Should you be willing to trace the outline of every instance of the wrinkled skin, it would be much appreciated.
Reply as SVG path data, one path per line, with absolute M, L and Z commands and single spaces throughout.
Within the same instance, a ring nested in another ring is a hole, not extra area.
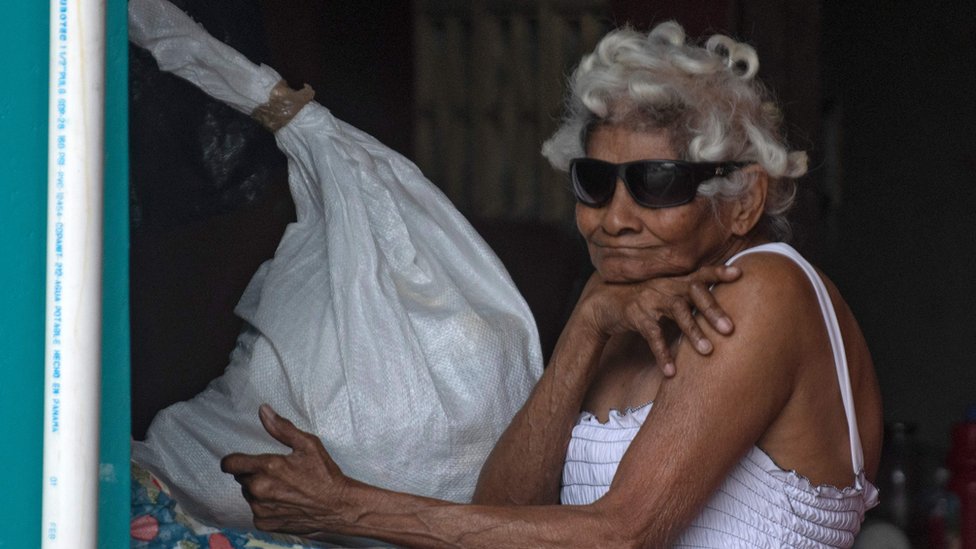
M 655 209 L 642 207 L 633 200 L 622 181 L 618 180 L 614 196 L 608 204 L 598 208 L 576 204 L 577 227 L 585 240 L 596 272 L 589 282 L 574 313 L 590 319 L 596 332 L 609 336 L 635 331 L 642 335 L 665 376 L 674 376 L 675 368 L 665 328 L 672 320 L 700 354 L 709 354 L 713 347 L 695 322 L 692 308 L 697 309 L 720 334 L 730 335 L 733 324 L 708 290 L 713 284 L 735 281 L 741 273 L 737 268 L 721 266 L 722 258 L 729 255 L 730 225 L 724 208 L 713 208 L 710 202 L 701 197 L 681 206 Z M 591 157 L 614 163 L 643 159 L 673 159 L 677 157 L 666 134 L 637 132 L 625 128 L 606 126 L 597 128 L 591 135 L 587 150 Z
M 621 464 L 620 476 L 608 496 L 588 506 L 557 506 L 561 469 L 571 428 L 601 371 L 615 366 L 602 352 L 613 339 L 638 334 L 652 354 L 643 367 L 674 377 L 675 335 L 680 332 L 699 357 L 713 353 L 716 340 L 733 333 L 732 321 L 712 295 L 711 286 L 736 281 L 743 275 L 739 268 L 722 266 L 723 261 L 748 244 L 747 235 L 756 217 L 737 216 L 700 198 L 679 207 L 652 210 L 636 205 L 619 181 L 612 201 L 602 208 L 577 207 L 577 224 L 588 245 L 596 273 L 591 277 L 558 343 L 548 370 L 485 464 L 475 495 L 476 505 L 466 506 L 378 489 L 345 477 L 316 436 L 301 431 L 263 405 L 260 418 L 269 434 L 293 450 L 287 455 L 229 455 L 222 460 L 222 470 L 234 475 L 254 513 L 255 527 L 316 538 L 328 532 L 382 538 L 397 544 L 422 547 L 629 546 L 665 546 L 713 488 L 774 412 L 777 402 L 763 407 L 738 429 L 719 431 L 736 435 L 735 441 L 711 451 L 714 468 L 691 475 L 701 464 L 696 460 L 718 435 L 702 430 L 700 437 L 690 437 L 692 416 L 676 406 L 654 405 L 664 417 L 634 442 L 648 458 L 632 457 Z M 676 158 L 664 136 L 609 129 L 595 131 L 589 154 L 614 163 L 646 158 Z M 729 404 L 715 417 L 727 417 L 745 397 L 722 388 L 738 386 L 716 378 L 701 392 L 694 387 L 708 364 L 681 359 L 694 367 L 694 375 L 675 377 L 672 404 L 701 408 Z M 696 478 L 694 488 L 685 487 L 686 498 L 667 498 L 668 514 L 654 496 L 667 497 L 670 489 L 651 489 L 651 485 L 669 485 L 681 478 Z M 657 447 L 682 458 L 681 467 L 659 468 L 665 457 L 654 453 Z M 757 363 L 741 352 L 743 365 Z M 642 506 L 634 507 L 636 494 L 643 494 Z M 722 375 L 736 375 L 737 368 L 725 368 Z
M 341 502 L 352 481 L 343 475 L 318 438 L 311 434 L 299 430 L 288 420 L 279 416 L 267 405 L 262 405 L 259 413 L 262 424 L 271 436 L 292 450 L 290 454 L 282 455 L 275 454 L 259 455 L 230 454 L 221 461 L 221 470 L 234 475 L 236 481 L 241 484 L 243 496 L 253 509 L 255 526 L 261 530 L 282 531 L 308 536 L 334 522 L 330 517 L 330 508 L 334 511 L 341 506 L 322 505 L 323 498 L 328 498 L 328 502 Z
M 705 356 L 712 351 L 713 345 L 700 329 L 693 312 L 698 311 L 720 334 L 729 335 L 733 330 L 732 322 L 715 300 L 709 289 L 714 284 L 735 281 L 742 273 L 737 267 L 705 266 L 690 275 L 660 278 L 640 283 L 614 283 L 606 281 L 598 271 L 592 275 L 581 296 L 577 310 L 591 322 L 593 330 L 608 337 L 628 332 L 638 332 L 648 344 L 657 364 L 661 366 L 665 376 L 672 376 L 676 373 L 668 334 L 669 321 L 694 343 L 694 348 Z

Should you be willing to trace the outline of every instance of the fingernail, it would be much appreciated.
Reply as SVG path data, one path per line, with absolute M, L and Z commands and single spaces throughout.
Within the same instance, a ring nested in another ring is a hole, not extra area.
M 737 275 L 741 272 L 739 267 L 733 266 L 729 266 L 727 269 L 727 273 L 731 275 Z
M 728 318 L 723 317 L 717 321 L 716 326 L 720 332 L 724 333 L 728 333 L 732 331 L 733 326 L 731 322 Z
M 672 377 L 675 373 L 675 365 L 671 362 L 669 362 L 664 365 L 663 369 L 663 373 L 664 373 L 666 377 Z
M 269 404 L 265 403 L 259 407 L 259 413 L 264 420 L 268 421 L 272 420 L 277 416 Z
M 709 340 L 705 339 L 699 339 L 696 345 L 699 352 L 703 354 L 707 354 L 711 352 L 713 348 Z

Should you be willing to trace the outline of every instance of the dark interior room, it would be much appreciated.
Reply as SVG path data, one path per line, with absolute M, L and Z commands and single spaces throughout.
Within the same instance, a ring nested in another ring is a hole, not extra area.
M 535 315 L 544 352 L 548 356 L 590 270 L 584 244 L 573 229 L 572 198 L 565 176 L 552 170 L 537 151 L 559 118 L 563 85 L 574 63 L 607 29 L 627 23 L 642 29 L 669 18 L 679 21 L 693 38 L 724 32 L 756 46 L 761 62 L 759 75 L 784 106 L 788 141 L 810 153 L 810 173 L 802 179 L 794 216 L 795 243 L 845 294 L 869 345 L 881 386 L 889 438 L 882 475 L 895 466 L 909 471 L 911 496 L 922 498 L 949 449 L 951 428 L 976 401 L 976 326 L 966 280 L 976 269 L 976 16 L 971 0 L 920 1 L 618 0 L 513 1 L 407 0 L 361 1 L 173 0 L 216 37 L 280 73 L 294 89 L 309 83 L 319 104 L 410 158 L 446 193 L 500 257 Z M 274 254 L 281 235 L 295 214 L 287 183 L 287 165 L 269 131 L 171 75 L 161 73 L 148 53 L 130 46 L 132 436 L 141 439 L 157 411 L 196 394 L 223 371 L 242 324 L 232 311 L 256 269 Z

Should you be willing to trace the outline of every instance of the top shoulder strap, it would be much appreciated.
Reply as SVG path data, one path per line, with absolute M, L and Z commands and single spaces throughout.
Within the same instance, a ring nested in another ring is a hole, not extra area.
M 825 284 L 813 266 L 792 247 L 784 243 L 777 242 L 764 244 L 742 251 L 728 260 L 726 264 L 731 264 L 743 256 L 755 253 L 775 253 L 789 258 L 804 271 L 814 288 L 820 307 L 831 345 L 849 431 L 852 465 L 856 476 L 863 468 L 863 453 L 856 418 L 855 406 L 843 339 L 834 308 Z

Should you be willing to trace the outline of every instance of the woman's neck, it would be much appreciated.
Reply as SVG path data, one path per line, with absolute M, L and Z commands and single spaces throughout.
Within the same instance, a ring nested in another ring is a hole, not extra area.
M 726 242 L 724 246 L 717 250 L 702 262 L 701 265 L 722 265 L 727 263 L 732 257 L 745 250 L 770 242 L 769 238 L 754 231 L 744 236 L 735 236 Z

